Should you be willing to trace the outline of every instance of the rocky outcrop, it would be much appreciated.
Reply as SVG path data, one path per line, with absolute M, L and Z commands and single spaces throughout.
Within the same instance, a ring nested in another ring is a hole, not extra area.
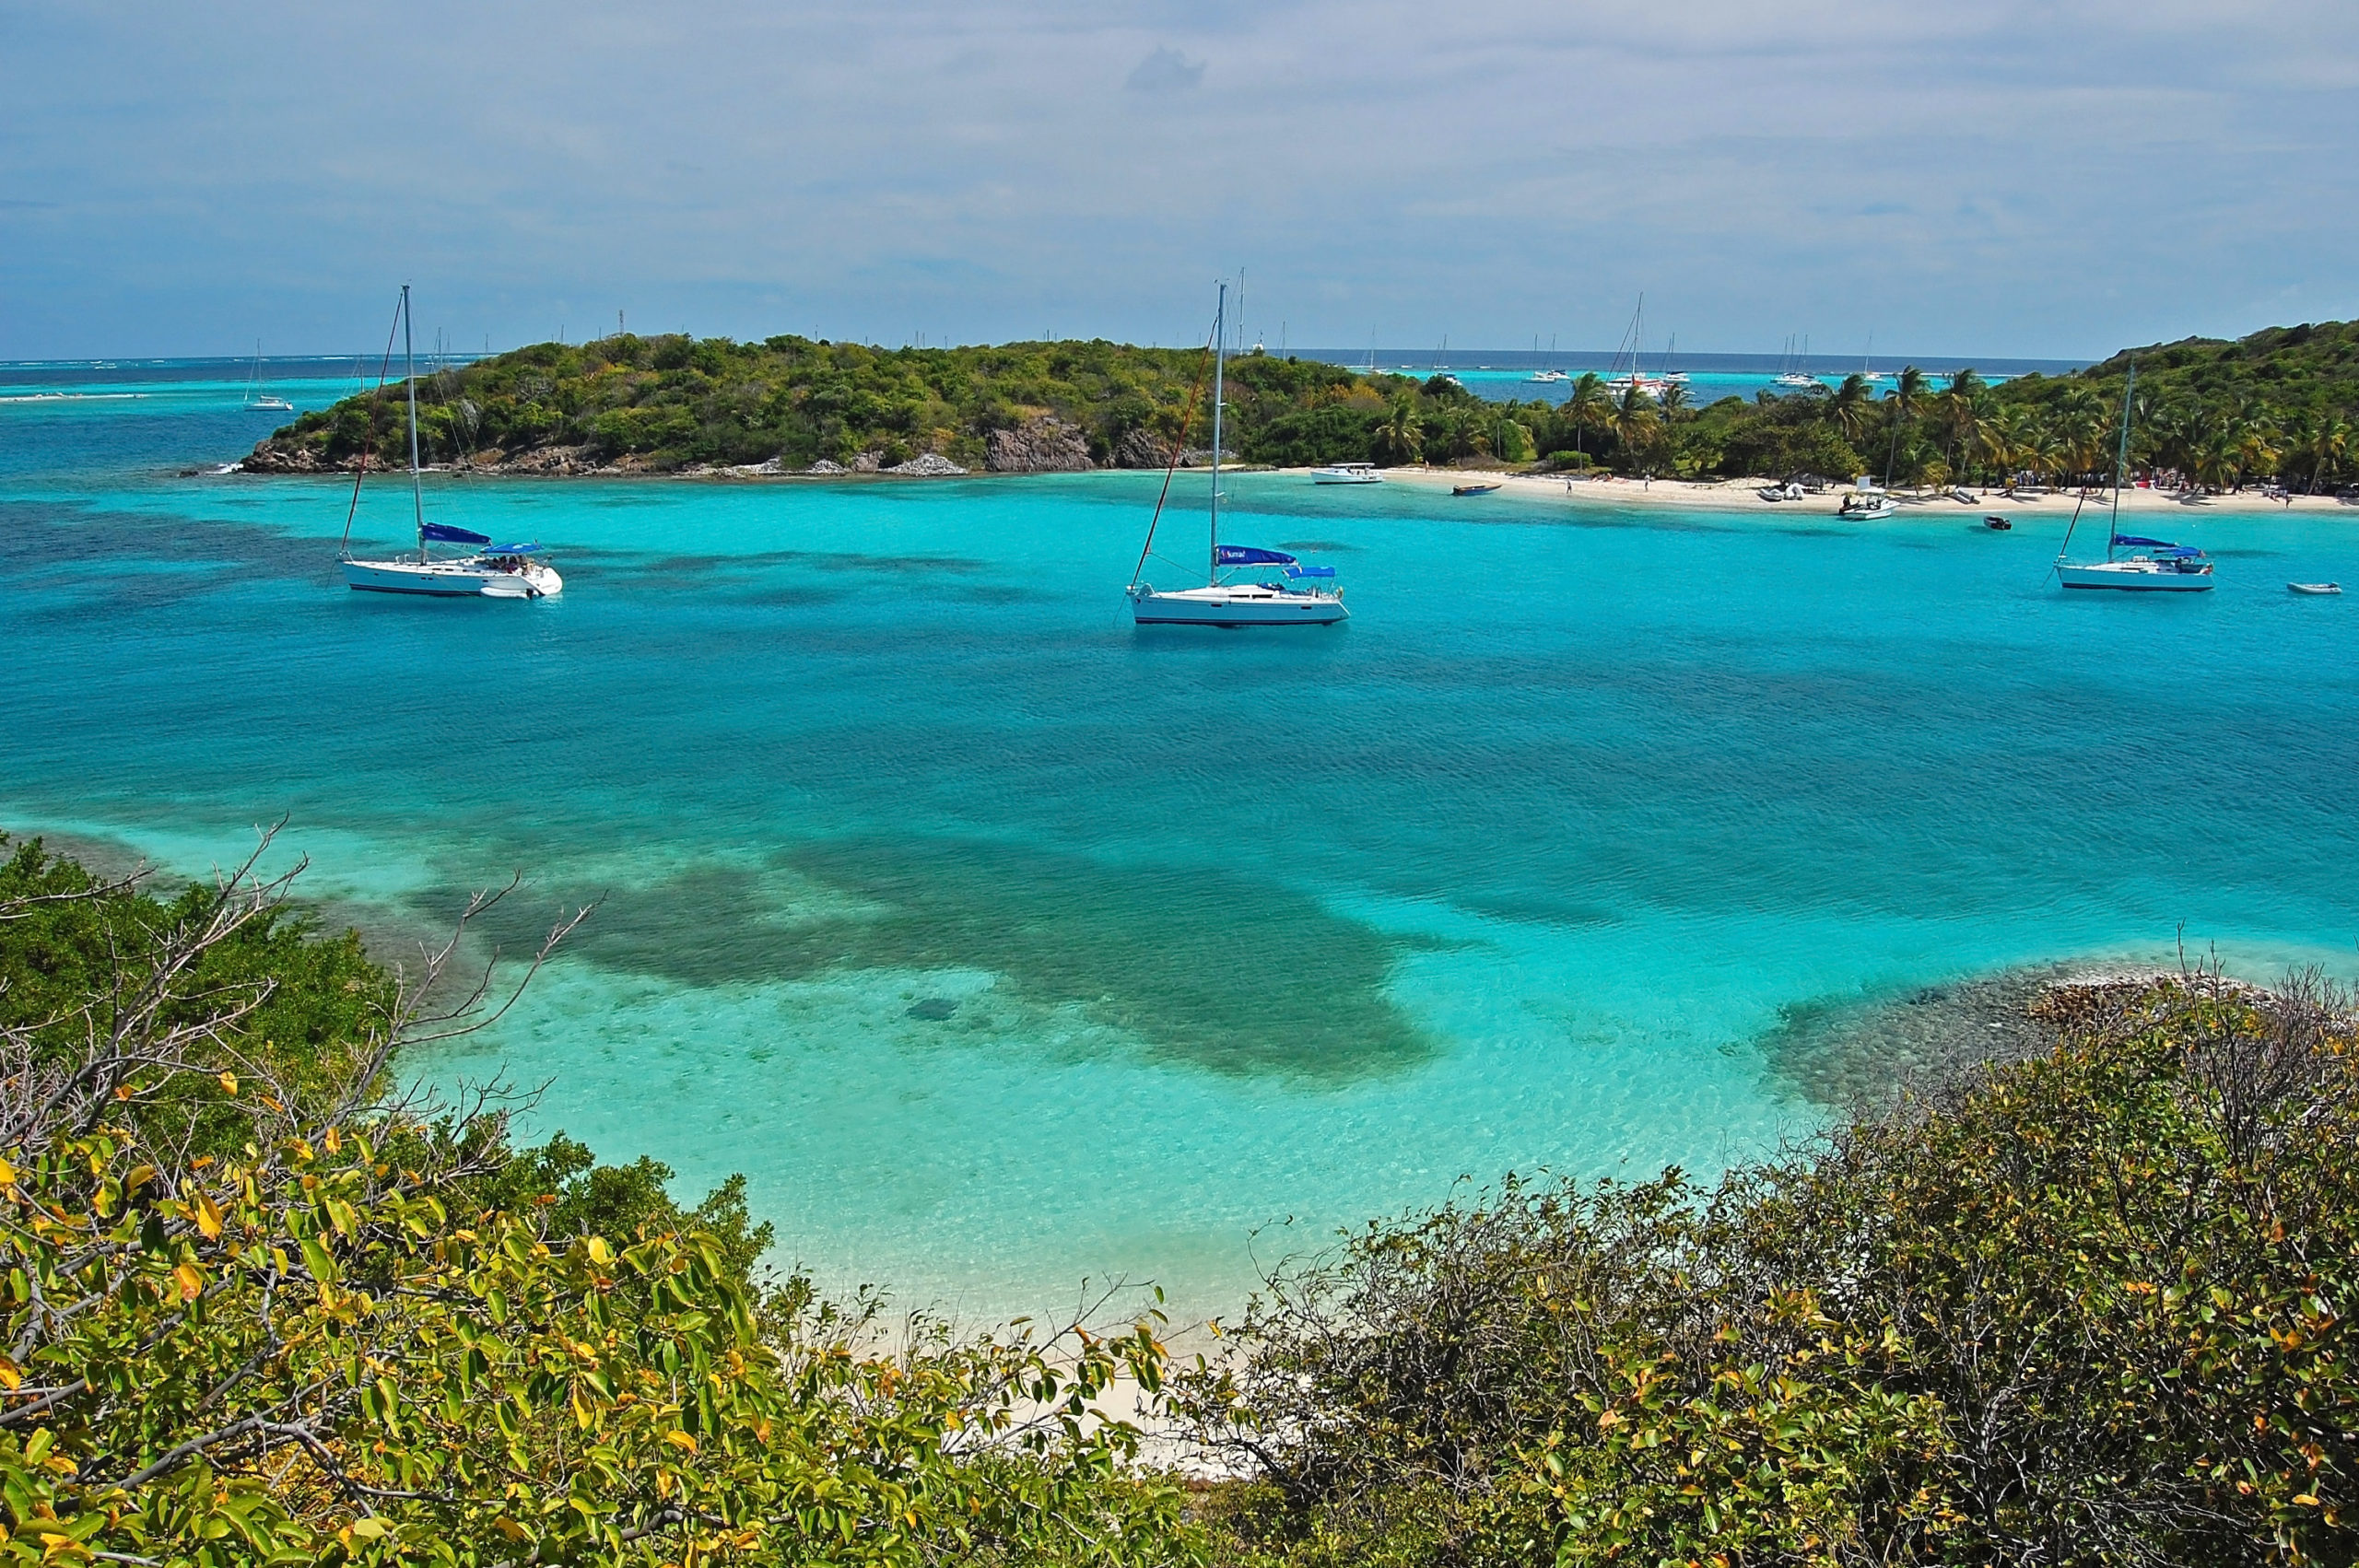
M 1124 434 L 1115 447 L 1114 457 L 1115 466 L 1127 469 L 1156 469 L 1168 466 L 1171 461 L 1172 444 L 1143 428 L 1133 428 Z
M 827 459 L 820 459 L 813 463 L 804 473 L 813 475 L 839 475 L 850 472 L 845 466 Z
M 1098 466 L 1091 455 L 1086 435 L 1080 427 L 1048 415 L 1040 415 L 1013 428 L 992 430 L 986 438 L 986 463 L 991 472 L 1005 473 L 1084 472 Z
M 884 454 L 877 451 L 867 451 L 855 455 L 851 465 L 851 472 L 861 474 L 874 474 L 880 471 Z
M 251 474 L 311 474 L 350 471 L 354 463 L 334 464 L 325 461 L 317 447 L 290 441 L 283 443 L 274 439 L 266 439 L 257 444 L 250 454 L 239 464 L 241 471 Z
M 938 453 L 929 451 L 884 471 L 898 475 L 927 477 L 963 475 L 968 471 Z

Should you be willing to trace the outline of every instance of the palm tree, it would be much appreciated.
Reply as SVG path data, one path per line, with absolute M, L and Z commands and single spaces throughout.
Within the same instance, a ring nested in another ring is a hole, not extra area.
M 2309 491 L 2315 493 L 2321 480 L 2330 484 L 2339 474 L 2353 447 L 2353 427 L 2343 419 L 2330 415 L 2318 417 L 2311 426 L 2300 451 L 2310 463 Z
M 1903 430 L 1927 399 L 1930 392 L 1930 381 L 1920 369 L 1909 364 L 1901 373 L 1893 395 L 1886 400 L 1887 413 L 1893 430 L 1887 462 L 1886 484 L 1891 482 Z
M 1577 441 L 1581 442 L 1580 449 L 1586 452 L 1585 429 L 1590 424 L 1604 426 L 1611 413 L 1612 400 L 1604 388 L 1602 380 L 1593 371 L 1583 373 L 1574 383 L 1564 413 L 1575 426 Z
M 1954 373 L 1941 399 L 1942 420 L 1948 433 L 1945 454 L 1954 469 L 1969 471 L 1985 412 L 1988 386 L 1970 367 Z
M 2068 388 L 2055 406 L 2052 425 L 2060 461 L 2070 472 L 2084 479 L 2095 471 L 2107 449 L 2111 424 L 2110 412 L 2094 389 L 2078 385 Z
M 1385 419 L 1377 428 L 1378 441 L 1390 460 L 1411 464 L 1422 460 L 1424 447 L 1424 428 L 1413 397 L 1405 394 L 1395 399 Z
M 1490 422 L 1486 433 L 1493 451 L 1503 462 L 1520 462 L 1529 461 L 1534 449 L 1532 428 L 1517 416 L 1517 411 L 1512 404 L 1504 407 Z
M 1855 373 L 1847 376 L 1832 396 L 1830 406 L 1832 415 L 1847 439 L 1855 441 L 1863 432 L 1872 415 L 1874 400 L 1872 386 L 1864 375 Z
M 1620 397 L 1613 403 L 1609 419 L 1609 426 L 1625 451 L 1635 455 L 1652 441 L 1660 430 L 1660 421 L 1654 401 L 1634 382 L 1625 388 Z

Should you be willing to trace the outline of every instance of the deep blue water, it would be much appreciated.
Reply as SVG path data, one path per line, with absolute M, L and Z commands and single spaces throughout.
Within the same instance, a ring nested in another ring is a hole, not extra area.
M 1822 1116 L 1767 1044 L 1790 1017 L 2008 965 L 2211 949 L 2252 974 L 2308 961 L 2347 971 L 2359 926 L 2359 677 L 2347 602 L 2289 596 L 2288 579 L 2359 579 L 2359 532 L 2341 515 L 2208 512 L 2185 526 L 2220 559 L 2220 591 L 2189 599 L 2065 598 L 2046 580 L 2061 512 L 1992 535 L 1961 509 L 1855 529 L 1822 516 L 1624 511 L 1590 501 L 1314 488 L 1285 475 L 1232 477 L 1230 538 L 1313 550 L 1340 566 L 1356 618 L 1334 631 L 1256 635 L 1133 630 L 1120 597 L 1154 496 L 1153 475 L 819 485 L 429 480 L 430 516 L 550 544 L 569 587 L 552 603 L 407 603 L 346 593 L 334 566 L 348 486 L 210 474 L 268 429 L 231 370 L 215 379 L 43 384 L 142 396 L 0 404 L 0 826 L 119 841 L 182 872 L 241 854 L 254 824 L 288 814 L 314 893 L 380 933 L 420 930 L 515 867 L 532 879 L 511 944 L 568 900 L 605 902 L 518 1012 L 489 1036 L 412 1063 L 439 1084 L 497 1071 L 547 1088 L 535 1117 L 616 1157 L 653 1152 L 698 1184 L 742 1168 L 793 1254 L 822 1273 L 987 1315 L 1062 1299 L 1081 1274 L 1155 1276 L 1187 1307 L 1231 1304 L 1259 1257 L 1509 1168 L 1598 1172 L 1719 1165 Z M 390 486 L 366 498 L 357 538 L 397 542 L 407 497 Z M 1162 549 L 1191 560 L 1202 511 L 1167 515 Z M 305 407 L 342 384 L 278 380 Z

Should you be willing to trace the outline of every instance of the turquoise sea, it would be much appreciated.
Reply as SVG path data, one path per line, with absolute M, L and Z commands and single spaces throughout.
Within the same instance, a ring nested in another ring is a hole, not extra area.
M 2181 599 L 2067 598 L 2044 580 L 2062 521 L 2055 503 L 1994 535 L 1961 508 L 1859 528 L 1822 516 L 1681 513 L 1233 477 L 1231 536 L 1339 564 L 1356 619 L 1332 632 L 1139 633 L 1121 600 L 1157 480 L 1145 475 L 821 484 L 428 481 L 429 516 L 552 546 L 568 590 L 550 603 L 394 601 L 346 592 L 334 566 L 347 485 L 217 474 L 271 423 L 238 410 L 241 371 L 138 381 L 127 371 L 0 379 L 0 394 L 110 393 L 0 404 L 0 825 L 95 841 L 187 873 L 241 856 L 255 825 L 285 815 L 311 894 L 391 946 L 435 927 L 470 889 L 526 872 L 525 905 L 495 933 L 513 948 L 567 903 L 604 900 L 576 941 L 499 1028 L 409 1065 L 442 1086 L 495 1074 L 545 1088 L 534 1118 L 617 1158 L 653 1153 L 696 1188 L 741 1169 L 792 1260 L 977 1318 L 1070 1303 L 1083 1277 L 1160 1280 L 1183 1313 L 1234 1306 L 1261 1262 L 1509 1168 L 1592 1174 L 1718 1167 L 1820 1121 L 1803 1026 L 2006 966 L 2212 950 L 2251 975 L 2313 962 L 2349 974 L 2359 930 L 2359 601 L 2295 599 L 2288 579 L 2359 579 L 2359 518 L 2204 512 L 2182 527 L 2219 559 L 2220 591 Z M 389 485 L 364 499 L 357 539 L 399 542 L 408 497 Z M 1165 521 L 1164 551 L 1193 560 L 1202 479 Z M 302 407 L 341 387 L 282 380 Z

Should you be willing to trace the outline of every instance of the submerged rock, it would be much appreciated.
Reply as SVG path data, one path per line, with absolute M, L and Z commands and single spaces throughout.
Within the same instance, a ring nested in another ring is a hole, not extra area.
M 953 1016 L 960 1004 L 957 1000 L 943 998 L 927 998 L 917 1002 L 907 1010 L 906 1016 L 927 1021 L 944 1021 Z

